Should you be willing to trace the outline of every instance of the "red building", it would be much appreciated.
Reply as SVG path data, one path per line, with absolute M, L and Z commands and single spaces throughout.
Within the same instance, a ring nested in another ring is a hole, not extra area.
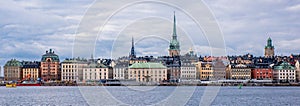
M 53 52 L 51 48 L 50 50 L 45 52 L 47 53 L 42 56 L 40 67 L 41 69 L 41 76 L 44 81 L 48 81 L 53 80 L 51 81 L 60 80 L 61 76 L 59 75 L 61 75 L 60 66 L 59 56 L 54 53 L 54 50 Z
M 257 67 L 253 69 L 252 68 L 252 72 L 251 76 L 252 74 L 252 79 L 263 80 L 269 80 L 273 79 L 273 72 L 272 68 L 268 67 Z

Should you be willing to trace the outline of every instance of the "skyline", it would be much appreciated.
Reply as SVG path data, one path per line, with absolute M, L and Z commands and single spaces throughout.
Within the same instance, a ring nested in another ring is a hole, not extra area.
M 50 48 L 54 49 L 61 59 L 72 57 L 72 50 L 73 42 L 78 25 L 86 10 L 90 6 L 93 1 L 82 1 L 78 2 L 70 1 L 62 1 L 58 2 L 50 1 L 33 1 L 29 2 L 23 1 L 0 1 L 3 5 L 0 9 L 4 15 L 0 17 L 5 20 L 0 21 L 1 27 L 0 31 L 1 35 L 0 38 L 2 45 L 0 45 L 0 65 L 3 66 L 8 59 L 15 58 L 21 60 L 39 60 L 46 50 Z M 300 17 L 297 13 L 300 11 L 300 2 L 294 1 L 259 1 L 255 2 L 249 1 L 213 1 L 203 0 L 207 5 L 215 16 L 222 31 L 225 39 L 226 51 L 228 55 L 242 55 L 248 53 L 258 56 L 263 56 L 263 50 L 269 36 L 272 38 L 275 49 L 275 55 L 282 55 L 299 54 L 300 47 L 294 46 L 299 44 L 300 38 L 296 35 L 300 33 L 297 29 L 300 25 L 299 21 Z M 123 56 L 127 56 L 130 51 L 131 41 L 132 36 L 136 38 L 136 48 L 137 56 L 151 55 L 158 56 L 167 54 L 168 41 L 170 40 L 172 32 L 172 21 L 173 11 L 176 11 L 176 16 L 178 24 L 178 36 L 181 43 L 187 40 L 183 36 L 190 36 L 201 35 L 197 36 L 200 41 L 193 44 L 182 44 L 181 55 L 186 53 L 191 45 L 193 45 L 197 54 L 202 56 L 209 55 L 210 48 L 201 31 L 193 28 L 189 19 L 184 16 L 184 14 L 177 10 L 162 7 L 162 12 L 152 10 L 156 5 L 144 5 L 136 6 L 123 11 L 120 14 L 113 17 L 111 22 L 103 29 L 108 31 L 97 40 L 97 44 L 95 50 L 95 57 L 109 57 L 110 45 L 113 44 L 113 36 L 120 31 L 119 23 L 126 22 L 134 17 L 129 14 L 134 11 L 140 13 L 136 15 L 158 14 L 162 17 L 156 18 L 151 17 L 139 20 L 123 29 L 120 33 L 122 38 L 116 46 L 125 51 Z M 164 36 L 166 39 L 142 39 L 141 34 L 153 35 L 153 32 L 158 32 L 156 36 Z M 139 27 L 146 30 L 133 33 L 133 28 Z M 105 7 L 100 7 L 97 10 L 105 9 Z M 166 46 L 158 49 L 156 49 L 162 45 Z M 140 8 L 144 9 L 149 11 L 140 10 Z M 156 45 L 149 45 L 150 42 Z

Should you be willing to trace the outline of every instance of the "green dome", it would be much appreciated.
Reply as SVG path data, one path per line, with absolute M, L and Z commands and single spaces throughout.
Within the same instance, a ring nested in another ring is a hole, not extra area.
M 22 66 L 20 62 L 19 61 L 15 59 L 10 59 L 12 60 L 7 61 L 5 65 L 6 66 L 16 66 L 21 67 Z
M 53 52 L 51 48 L 48 53 L 48 51 L 46 51 L 46 54 L 42 55 L 42 59 L 41 60 L 42 62 L 46 62 L 47 57 L 48 58 L 52 58 L 50 59 L 55 62 L 59 62 L 59 56 L 54 53 L 54 50 Z

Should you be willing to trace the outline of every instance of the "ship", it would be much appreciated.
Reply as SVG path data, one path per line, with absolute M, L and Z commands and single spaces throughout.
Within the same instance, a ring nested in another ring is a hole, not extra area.
M 22 78 L 22 81 L 19 83 L 17 83 L 17 86 L 41 86 L 41 82 L 39 81 L 29 80 L 31 79 L 31 75 L 29 74 L 27 75 L 26 76 L 23 80 Z
M 17 84 L 14 82 L 8 82 L 7 84 L 6 82 L 6 87 L 9 88 L 16 88 Z
M 37 81 L 22 81 L 22 82 L 17 84 L 17 86 L 41 86 L 41 83 Z

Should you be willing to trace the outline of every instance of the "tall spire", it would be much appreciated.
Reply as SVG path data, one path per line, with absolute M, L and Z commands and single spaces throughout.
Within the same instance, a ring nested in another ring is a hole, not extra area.
M 176 19 L 175 12 L 174 10 L 174 14 L 173 27 L 173 36 L 172 36 L 175 41 L 177 39 L 176 26 Z
M 129 57 L 131 58 L 135 58 L 136 56 L 134 49 L 134 38 L 132 36 L 132 44 L 131 51 Z
M 173 26 L 173 30 L 172 39 L 170 40 L 169 51 L 169 56 L 179 56 L 180 54 L 180 45 L 178 40 L 177 39 L 176 25 L 176 21 L 175 10 L 174 12 L 174 17 Z
M 132 36 L 132 48 L 134 48 L 134 38 Z

